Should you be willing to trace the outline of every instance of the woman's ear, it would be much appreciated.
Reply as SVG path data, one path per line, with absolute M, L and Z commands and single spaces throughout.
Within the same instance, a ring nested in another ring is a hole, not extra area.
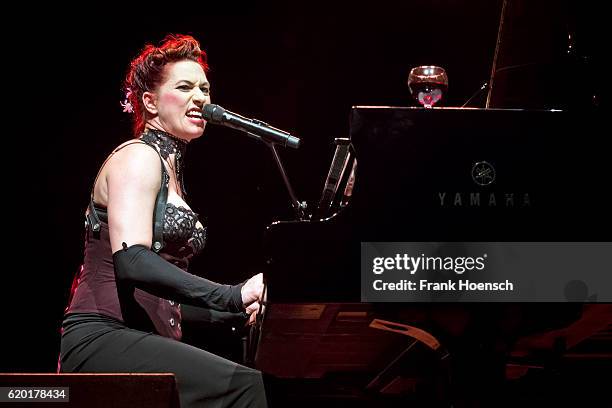
M 147 111 L 148 112 L 153 115 L 156 115 L 158 111 L 157 109 L 156 102 L 157 102 L 156 98 L 156 94 L 151 92 L 147 91 L 143 93 L 142 98 L 143 105 Z

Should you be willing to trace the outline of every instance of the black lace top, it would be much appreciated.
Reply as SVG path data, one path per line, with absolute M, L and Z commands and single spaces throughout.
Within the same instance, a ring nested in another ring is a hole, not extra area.
M 197 254 L 204 248 L 206 237 L 206 227 L 197 228 L 198 214 L 183 206 L 177 206 L 171 203 L 166 203 L 163 219 L 163 240 L 165 244 L 163 252 L 177 259 L 188 259 Z M 157 129 L 147 129 L 139 139 L 148 145 L 157 149 L 161 158 L 167 160 L 171 154 L 175 154 L 175 169 L 176 175 L 182 195 L 186 195 L 183 181 L 184 165 L 184 158 L 187 146 L 187 142 L 167 132 Z M 169 179 L 162 161 L 162 183 L 166 183 L 165 187 L 168 188 Z M 158 202 L 160 198 L 158 194 Z
M 166 203 L 163 225 L 163 236 L 165 245 L 161 253 L 163 255 L 168 255 L 175 261 L 184 260 L 184 262 L 173 262 L 181 267 L 186 266 L 186 262 L 195 255 L 199 254 L 205 246 L 207 234 L 207 230 L 206 225 L 198 229 L 197 222 L 199 221 L 198 214 L 182 206 L 177 206 L 171 203 Z M 107 223 L 107 213 L 106 209 L 94 204 L 96 212 L 101 221 Z
M 166 246 L 163 252 L 182 258 L 186 257 L 188 258 L 201 252 L 205 245 L 206 239 L 206 227 L 198 228 L 197 225 L 198 219 L 198 214 L 189 209 L 182 206 L 176 206 L 170 202 L 166 204 L 163 226 L 163 235 Z

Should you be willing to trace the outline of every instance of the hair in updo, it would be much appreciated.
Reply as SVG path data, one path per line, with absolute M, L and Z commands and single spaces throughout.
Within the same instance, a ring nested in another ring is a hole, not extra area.
M 124 82 L 124 86 L 126 93 L 126 102 L 133 112 L 133 125 L 134 135 L 137 136 L 143 132 L 145 128 L 147 112 L 142 102 L 142 96 L 144 92 L 153 92 L 164 80 L 163 71 L 165 66 L 169 63 L 185 60 L 191 60 L 200 64 L 205 72 L 209 71 L 206 53 L 200 49 L 200 44 L 194 37 L 187 35 L 170 34 L 164 38 L 159 47 L 147 44 L 140 54 L 132 60 Z

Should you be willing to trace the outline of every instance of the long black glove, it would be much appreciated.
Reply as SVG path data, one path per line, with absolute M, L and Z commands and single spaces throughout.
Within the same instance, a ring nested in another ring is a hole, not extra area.
M 236 313 L 244 311 L 241 293 L 241 289 L 244 283 L 236 285 L 225 285 L 216 283 L 189 273 L 168 262 L 145 246 L 139 244 L 128 247 L 124 244 L 124 248 L 113 254 L 115 274 L 120 284 L 129 284 L 159 297 L 177 301 L 181 303 L 223 311 L 227 311 Z

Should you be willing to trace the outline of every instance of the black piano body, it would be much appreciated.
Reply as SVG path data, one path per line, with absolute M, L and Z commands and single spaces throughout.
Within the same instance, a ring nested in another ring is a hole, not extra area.
M 522 337 L 572 327 L 585 316 L 584 304 L 459 303 L 360 303 L 360 242 L 393 241 L 607 241 L 610 234 L 609 143 L 602 130 L 603 117 L 566 112 L 493 109 L 354 107 L 351 115 L 350 138 L 336 140 L 336 151 L 318 208 L 309 220 L 276 222 L 267 228 L 266 304 L 250 339 L 248 359 L 258 368 L 279 378 L 315 381 L 307 393 L 349 397 L 353 399 L 431 397 L 443 403 L 449 398 L 469 399 L 498 391 L 512 360 L 513 348 Z M 546 350 L 522 350 L 519 355 L 533 368 L 553 354 L 559 356 L 572 346 L 557 334 L 550 338 Z M 609 305 L 590 305 L 598 323 L 587 329 L 595 332 L 610 321 Z

